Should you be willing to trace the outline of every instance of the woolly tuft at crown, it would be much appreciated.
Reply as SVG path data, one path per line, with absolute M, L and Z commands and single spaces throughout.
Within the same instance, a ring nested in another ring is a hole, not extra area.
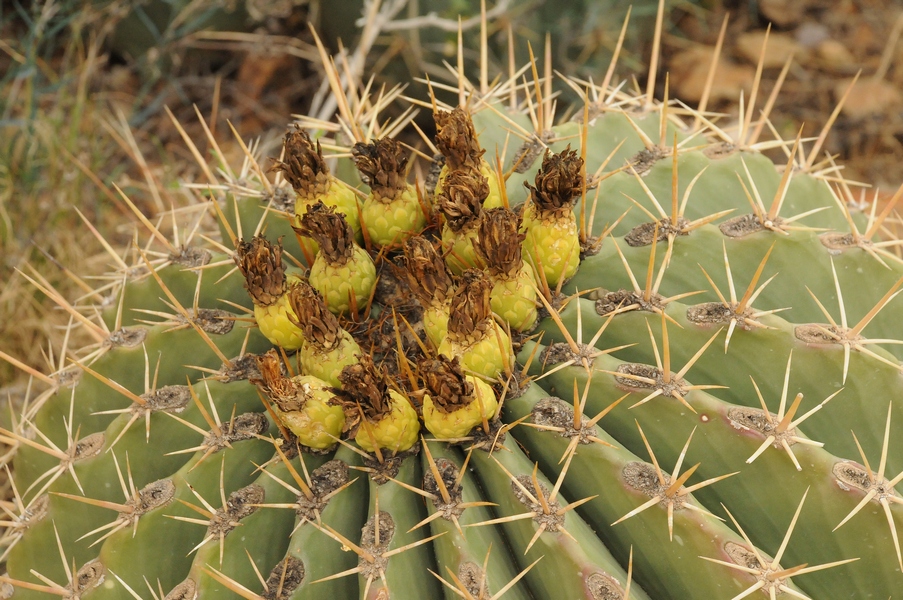
M 856 210 L 850 183 L 822 149 L 831 124 L 815 139 L 765 139 L 770 107 L 753 93 L 731 121 L 669 99 L 655 100 L 659 29 L 645 93 L 615 80 L 613 66 L 595 82 L 555 78 L 550 55 L 490 80 L 485 67 L 475 82 L 464 76 L 461 46 L 451 74 L 457 85 L 431 84 L 458 97 L 458 105 L 407 98 L 399 87 L 374 93 L 319 46 L 338 114 L 332 122 L 304 116 L 293 123 L 272 178 L 265 176 L 271 160 L 246 145 L 243 165 L 229 165 L 211 134 L 215 165 L 200 164 L 208 199 L 173 213 L 172 240 L 146 216 L 132 263 L 114 253 L 115 282 L 70 303 L 33 278 L 97 343 L 74 350 L 63 335 L 51 345 L 61 360 L 53 372 L 31 371 L 36 389 L 0 439 L 14 448 L 8 457 L 16 497 L 4 507 L 2 598 L 113 599 L 602 599 L 886 598 L 903 591 L 899 526 L 903 519 L 903 362 L 903 263 L 885 227 L 903 188 L 884 206 Z M 418 111 L 431 111 L 439 128 L 437 139 L 400 137 Z M 553 86 L 561 83 L 584 98 L 568 119 L 557 116 Z M 776 166 L 762 151 L 776 149 L 787 158 Z M 407 106 L 393 119 L 383 114 L 388 105 Z

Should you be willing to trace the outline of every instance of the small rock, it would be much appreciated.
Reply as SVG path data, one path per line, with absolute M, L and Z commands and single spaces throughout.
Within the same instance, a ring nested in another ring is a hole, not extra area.
M 841 111 L 847 116 L 854 119 L 864 119 L 870 116 L 887 114 L 893 111 L 899 111 L 903 102 L 903 93 L 895 86 L 883 80 L 875 80 L 871 78 L 861 78 L 851 90 Z M 850 84 L 851 78 L 837 82 L 834 92 L 837 99 L 841 98 Z
M 817 46 L 816 51 L 824 67 L 836 72 L 846 72 L 854 69 L 857 63 L 854 57 L 841 42 L 831 39 L 826 39 Z
M 768 40 L 763 59 L 764 68 L 781 68 L 788 58 L 800 51 L 801 47 L 790 33 L 772 33 L 768 36 Z M 754 64 L 758 64 L 759 59 L 762 54 L 762 46 L 765 40 L 765 31 L 752 31 L 741 35 L 737 38 L 736 45 L 737 50 L 749 61 Z
M 672 75 L 670 81 L 676 95 L 687 102 L 697 102 L 701 99 L 715 47 L 707 46 L 700 46 L 675 54 L 668 65 Z M 736 101 L 742 88 L 747 94 L 751 88 L 754 77 L 754 69 L 745 65 L 738 65 L 722 57 L 718 61 L 709 101 L 728 100 Z
M 798 0 L 759 0 L 759 10 L 766 19 L 781 27 L 789 27 L 795 25 L 800 22 L 804 15 L 805 7 L 805 3 Z
M 799 26 L 794 33 L 796 40 L 799 44 L 807 48 L 814 48 L 824 41 L 830 38 L 830 31 L 824 24 L 808 21 Z

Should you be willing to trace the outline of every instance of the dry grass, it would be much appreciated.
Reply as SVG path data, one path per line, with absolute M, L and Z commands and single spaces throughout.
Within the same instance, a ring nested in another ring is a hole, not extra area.
M 171 104 L 178 118 L 197 127 L 192 104 L 206 114 L 217 114 L 211 126 L 231 120 L 241 132 L 273 131 L 276 138 L 299 97 L 310 94 L 311 79 L 302 77 L 292 85 L 268 90 L 269 78 L 261 78 L 261 72 L 287 68 L 304 75 L 295 40 L 263 44 L 278 51 L 267 59 L 247 50 L 261 41 L 206 41 L 194 35 L 190 14 L 181 16 L 183 29 L 163 33 L 157 51 L 124 65 L 109 51 L 125 3 L 116 1 L 101 8 L 75 0 L 57 0 L 0 14 L 0 73 L 6 73 L 0 85 L 0 350 L 46 372 L 47 340 L 61 337 L 54 331 L 66 326 L 69 318 L 22 276 L 33 269 L 41 273 L 65 298 L 77 299 L 91 283 L 91 276 L 105 272 L 112 262 L 80 218 L 76 208 L 101 231 L 114 248 L 127 249 L 131 239 L 134 216 L 116 197 L 115 183 L 147 214 L 157 214 L 184 202 L 173 182 L 194 178 L 195 164 L 161 107 Z M 0 389 L 24 385 L 26 378 L 20 370 L 0 359 Z M 214 61 L 206 48 L 220 50 Z M 76 347 L 83 341 L 77 338 L 70 342 Z
M 70 268 L 93 273 L 103 267 L 95 258 L 101 247 L 85 233 L 72 206 L 78 206 L 91 221 L 104 224 L 121 217 L 117 209 L 103 196 L 86 172 L 121 174 L 125 168 L 122 153 L 111 139 L 98 134 L 106 111 L 103 102 L 90 97 L 100 66 L 98 51 L 102 38 L 83 40 L 77 34 L 67 47 L 57 47 L 55 37 L 60 15 L 50 8 L 46 12 L 6 19 L 0 36 L 0 72 L 7 72 L 0 94 L 3 100 L 0 122 L 0 231 L 3 261 L 0 265 L 0 338 L 3 350 L 20 357 L 29 364 L 41 366 L 44 341 L 56 326 L 64 326 L 68 319 L 62 313 L 52 312 L 48 319 L 45 301 L 18 272 L 30 264 L 47 275 L 51 282 L 70 297 L 78 295 L 77 287 L 49 257 L 57 257 Z M 92 16 L 86 12 L 71 15 L 65 28 L 76 33 L 88 25 Z M 0 385 L 15 380 L 18 374 L 6 363 L 0 365 Z

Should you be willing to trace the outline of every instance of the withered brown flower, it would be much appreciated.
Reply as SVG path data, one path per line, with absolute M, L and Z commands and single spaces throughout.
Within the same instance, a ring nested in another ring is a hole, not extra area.
M 583 179 L 583 169 L 584 161 L 569 146 L 561 152 L 556 154 L 547 150 L 543 158 L 542 165 L 535 178 L 535 186 L 524 184 L 530 192 L 531 200 L 540 211 L 556 211 L 564 209 L 570 210 L 576 202 L 577 196 L 582 193 Z
M 280 240 L 275 244 L 271 243 L 261 234 L 248 241 L 240 238 L 236 243 L 236 249 L 234 260 L 245 279 L 244 285 L 255 304 L 266 307 L 273 304 L 286 293 L 288 285 L 285 274 L 285 267 L 282 261 L 283 248 Z

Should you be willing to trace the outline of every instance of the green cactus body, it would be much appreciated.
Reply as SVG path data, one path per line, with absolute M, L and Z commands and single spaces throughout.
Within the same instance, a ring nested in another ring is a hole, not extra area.
M 206 279 L 216 280 L 228 276 L 231 270 L 228 256 L 218 252 L 196 247 L 187 247 L 179 257 L 171 257 L 171 264 L 155 267 L 156 273 L 184 308 L 194 306 L 194 297 L 199 275 Z M 143 273 L 139 269 L 138 277 L 123 288 L 124 292 L 120 302 L 109 306 L 103 311 L 104 321 L 110 329 L 115 329 L 119 317 L 119 327 L 139 326 L 149 311 L 172 312 L 172 306 L 167 306 L 165 294 L 161 297 L 159 285 L 153 277 L 142 277 Z M 198 306 L 210 308 L 225 308 L 222 303 L 226 302 L 249 308 L 253 305 L 247 294 L 240 285 L 216 286 L 201 285 L 197 301 Z M 223 296 L 217 297 L 213 290 L 222 287 Z M 229 277 L 240 277 L 237 273 Z
M 760 410 L 731 405 L 700 391 L 691 393 L 686 399 L 700 417 L 697 421 L 698 432 L 686 456 L 693 463 L 700 462 L 698 471 L 704 479 L 725 472 L 741 472 L 733 486 L 703 488 L 696 493 L 699 498 L 736 507 L 731 511 L 746 530 L 756 526 L 762 547 L 779 547 L 801 496 L 808 490 L 807 506 L 794 530 L 801 538 L 810 539 L 807 530 L 820 531 L 829 524 L 834 528 L 853 509 L 861 497 L 844 473 L 862 472 L 861 468 L 830 454 L 818 446 L 785 439 L 792 449 L 792 457 L 777 440 L 750 464 L 749 459 L 760 449 L 769 431 L 755 424 L 762 418 Z M 806 555 L 815 563 L 829 562 L 855 547 L 858 556 L 874 565 L 886 562 L 885 567 L 877 569 L 887 579 L 866 581 L 876 575 L 851 567 L 847 573 L 817 572 L 800 579 L 811 595 L 830 597 L 833 593 L 844 597 L 865 589 L 891 593 L 899 574 L 892 574 L 897 558 L 874 546 L 865 549 L 857 540 L 858 532 L 844 532 L 842 527 L 818 548 L 806 547 Z M 686 421 L 679 431 L 674 430 L 680 414 L 686 414 L 686 408 L 673 398 L 656 398 L 647 404 L 631 409 L 630 405 L 647 395 L 649 388 L 635 388 L 629 397 L 606 416 L 620 444 L 638 454 L 644 452 L 644 444 L 632 423 L 637 419 L 647 424 L 644 428 L 649 439 L 673 440 L 670 449 L 663 445 L 656 449 L 657 458 L 666 464 L 676 459 L 692 429 Z M 601 410 L 623 393 L 626 379 L 616 380 L 627 363 L 599 357 L 593 371 L 616 374 L 593 376 L 586 409 L 592 414 Z M 560 383 L 570 387 L 576 375 L 578 389 L 588 385 L 585 372 L 552 375 L 544 387 L 552 393 L 561 393 Z M 780 490 L 760 484 L 764 480 L 782 481 Z M 892 545 L 890 531 L 875 534 Z M 798 561 L 797 550 L 789 550 L 787 561 Z M 873 514 L 876 529 L 884 516 Z M 656 419 L 642 419 L 644 413 L 655 414 Z M 800 427 L 810 431 L 807 422 Z M 665 437 L 666 430 L 674 434 Z
M 499 503 L 498 512 L 508 517 L 533 512 L 533 519 L 519 519 L 504 524 L 503 528 L 510 539 L 525 549 L 541 527 L 550 531 L 542 533 L 525 553 L 523 561 L 535 561 L 541 556 L 553 557 L 550 561 L 541 560 L 527 575 L 527 579 L 536 596 L 547 598 L 562 596 L 589 600 L 607 594 L 623 593 L 627 578 L 625 573 L 608 551 L 591 532 L 590 526 L 574 512 L 560 510 L 569 503 L 562 498 L 553 498 L 549 493 L 555 484 L 536 475 L 534 480 L 531 474 L 534 464 L 513 441 L 507 441 L 504 446 L 507 452 L 501 452 L 495 462 L 482 452 L 473 457 L 476 473 L 487 494 Z M 635 582 L 631 590 L 640 598 L 647 597 L 641 590 L 633 591 L 638 587 Z M 537 500 L 540 493 L 546 496 L 546 506 Z M 564 535 L 558 528 L 563 526 L 569 533 Z M 553 513 L 558 519 L 543 518 Z M 536 499 L 538 507 L 531 504 L 531 499 Z
M 421 461 L 424 474 L 424 488 L 432 490 L 434 496 L 426 503 L 431 515 L 438 513 L 443 515 L 430 521 L 430 528 L 433 535 L 442 535 L 433 543 L 438 561 L 449 566 L 444 579 L 449 582 L 454 580 L 449 571 L 460 580 L 465 577 L 475 583 L 470 587 L 479 587 L 480 582 L 489 593 L 495 593 L 507 586 L 515 579 L 519 570 L 515 561 L 508 552 L 499 551 L 505 546 L 505 540 L 495 528 L 476 526 L 482 522 L 491 520 L 493 516 L 488 506 L 477 505 L 467 509 L 461 509 L 462 504 L 481 503 L 486 501 L 474 472 L 459 472 L 465 461 L 461 452 L 450 446 L 427 442 L 430 454 L 423 452 Z M 520 579 L 507 591 L 504 597 L 520 600 L 525 600 L 533 597 L 524 581 Z M 448 495 L 444 496 L 438 488 L 433 467 L 438 471 L 440 480 L 445 484 Z M 445 598 L 459 597 L 449 590 Z
M 581 471 L 581 476 L 565 480 L 563 488 L 576 498 L 600 494 L 588 503 L 583 514 L 592 527 L 605 532 L 600 535 L 613 552 L 627 554 L 619 559 L 623 563 L 633 546 L 635 575 L 640 586 L 652 597 L 679 597 L 696 598 L 729 596 L 734 592 L 738 593 L 756 581 L 751 576 L 710 565 L 686 567 L 686 561 L 694 561 L 698 556 L 725 557 L 723 549 L 726 543 L 743 544 L 743 540 L 715 518 L 685 509 L 675 511 L 673 536 L 683 548 L 693 548 L 686 552 L 673 553 L 666 551 L 670 544 L 666 511 L 662 505 L 649 510 L 659 511 L 653 522 L 627 519 L 615 525 L 610 525 L 648 499 L 629 484 L 625 474 L 642 459 L 621 447 L 601 429 L 582 433 L 588 437 L 597 435 L 614 446 L 608 447 L 581 438 L 580 451 L 568 467 Z M 569 439 L 553 431 L 530 427 L 521 430 L 516 438 L 542 465 L 550 467 L 553 474 L 561 471 L 559 460 L 566 451 Z M 534 384 L 521 396 L 512 400 L 506 408 L 512 418 L 527 418 L 535 424 L 549 426 L 548 417 L 557 415 L 549 409 L 568 410 L 560 399 L 550 397 L 546 391 Z M 636 540 L 648 537 L 640 552 Z M 650 573 L 651 577 L 639 576 L 639 572 Z M 640 568 L 640 564 L 649 562 L 649 568 Z
M 220 572 L 229 573 L 231 579 L 252 590 L 259 582 L 255 572 L 269 573 L 285 555 L 290 538 L 281 536 L 276 537 L 243 535 L 246 530 L 260 530 L 281 531 L 290 528 L 296 518 L 291 510 L 262 510 L 262 506 L 241 506 L 242 503 L 290 504 L 295 498 L 292 492 L 284 487 L 283 483 L 291 480 L 291 468 L 300 468 L 296 459 L 295 464 L 282 462 L 269 466 L 266 473 L 260 474 L 254 482 L 236 491 L 230 498 L 234 506 L 229 512 L 229 517 L 239 524 L 224 532 L 223 537 L 206 544 L 195 552 L 191 569 L 185 581 L 190 581 L 196 588 L 197 598 L 237 599 L 242 598 L 215 576 Z M 305 462 L 305 468 L 314 471 L 326 462 L 326 457 L 308 457 Z M 285 589 L 291 588 L 292 583 L 289 579 Z
M 100 549 L 99 558 L 109 571 L 120 575 L 136 591 L 143 583 L 142 576 L 159 580 L 164 589 L 172 589 L 189 574 L 192 557 L 186 558 L 195 546 L 203 540 L 206 528 L 194 523 L 190 529 L 172 517 L 193 518 L 200 515 L 186 506 L 183 502 L 194 506 L 202 506 L 192 489 L 214 506 L 220 505 L 220 473 L 222 469 L 224 486 L 227 495 L 253 482 L 256 478 L 242 460 L 224 460 L 215 456 L 202 461 L 198 455 L 171 478 L 176 488 L 171 502 L 157 507 L 139 519 L 137 531 L 134 535 L 131 529 L 122 530 L 105 540 Z M 265 460 L 273 446 L 260 440 L 245 440 L 234 444 L 240 454 Z M 121 598 L 123 588 L 110 582 L 93 593 L 99 598 Z M 142 566 L 142 573 L 138 573 L 131 561 L 137 560 Z M 160 548 L 169 548 L 173 552 L 161 552 Z
M 346 466 L 338 473 L 326 478 L 327 473 L 320 477 L 313 469 L 308 468 L 316 479 L 324 482 L 317 492 L 318 501 L 311 503 L 303 495 L 299 500 L 304 509 L 296 511 L 296 520 L 286 556 L 300 561 L 304 568 L 304 576 L 290 597 L 294 600 L 315 600 L 324 596 L 334 598 L 354 597 L 358 592 L 357 582 L 354 576 L 320 581 L 336 574 L 354 568 L 357 562 L 357 557 L 330 538 L 325 527 L 349 539 L 357 539 L 366 520 L 369 494 L 367 478 L 353 476 L 355 472 L 348 467 L 361 467 L 361 457 L 349 447 L 339 447 L 335 454 L 336 467 Z M 350 486 L 344 492 L 334 493 L 343 485 Z M 315 521 L 319 512 L 320 522 Z
M 839 172 L 816 162 L 822 149 L 789 142 L 786 163 L 775 167 L 748 124 L 730 141 L 728 133 L 621 87 L 591 90 L 585 118 L 553 125 L 552 98 L 531 100 L 524 113 L 509 110 L 525 97 L 520 81 L 494 88 L 464 85 L 461 107 L 445 111 L 436 98 L 437 148 L 447 157 L 434 199 L 445 223 L 425 219 L 406 166 L 411 150 L 390 138 L 404 123 L 382 119 L 383 100 L 354 96 L 343 103 L 342 129 L 361 142 L 345 150 L 342 135 L 323 144 L 339 149 L 332 175 L 319 146 L 300 127 L 289 134 L 277 169 L 298 195 L 294 222 L 285 219 L 296 199 L 280 179 L 262 181 L 262 168 L 220 169 L 209 205 L 221 207 L 220 235 L 205 216 L 197 227 L 214 250 L 136 244 L 145 256 L 113 274 L 99 291 L 65 307 L 94 343 L 76 350 L 67 338 L 53 341 L 54 372 L 33 374 L 28 400 L 1 432 L 17 497 L 6 504 L 0 595 L 17 600 L 48 597 L 123 600 L 148 597 L 145 581 L 168 598 L 366 599 L 443 598 L 726 600 L 740 597 L 886 600 L 903 590 L 901 471 L 903 435 L 903 263 L 881 230 L 890 211 L 857 212 Z M 305 284 L 286 269 L 280 235 L 288 258 L 317 252 Z M 504 157 L 505 191 L 482 155 Z M 375 249 L 356 245 L 359 209 Z M 354 189 L 363 181 L 381 196 L 359 204 Z M 524 206 L 490 210 L 501 191 Z M 86 308 L 87 297 L 121 299 Z M 400 190 L 387 204 L 379 188 Z

